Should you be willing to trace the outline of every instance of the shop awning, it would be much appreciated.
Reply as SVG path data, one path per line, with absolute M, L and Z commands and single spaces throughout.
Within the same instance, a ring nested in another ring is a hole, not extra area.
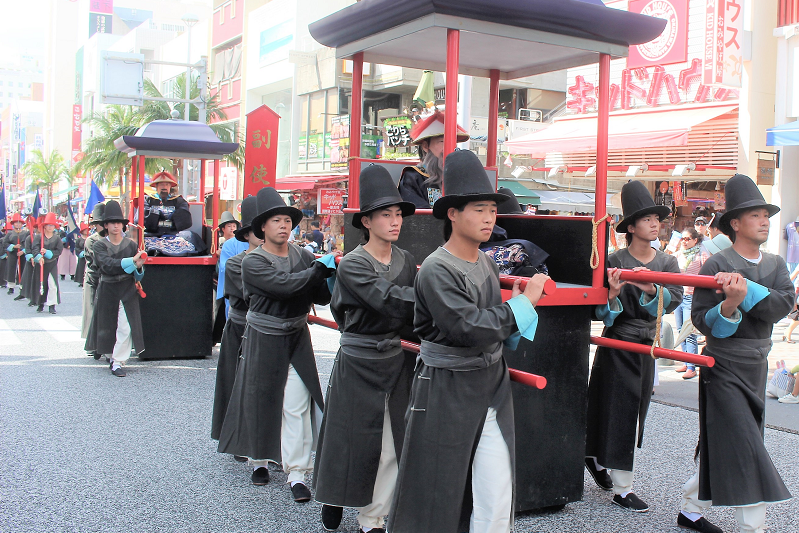
M 549 210 L 554 210 L 572 212 L 594 212 L 595 206 L 593 193 L 543 190 L 536 190 L 535 192 L 540 198 L 541 203 L 538 209 Z M 612 205 L 611 200 L 612 195 L 608 194 L 606 202 L 607 212 L 612 215 L 621 214 L 622 210 Z
M 509 189 L 513 192 L 517 199 L 522 204 L 532 204 L 536 206 L 540 205 L 541 203 L 540 197 L 533 191 L 521 184 L 515 181 L 500 179 L 499 182 L 499 187 L 504 187 Z
M 728 105 L 659 109 L 640 111 L 619 111 L 611 114 L 608 129 L 609 150 L 630 149 L 638 149 L 659 146 L 685 146 L 688 142 L 688 133 L 693 127 L 734 110 L 738 105 Z M 596 150 L 597 132 L 598 127 L 596 114 L 591 116 L 573 116 L 560 118 L 547 128 L 505 143 L 505 146 L 511 154 L 527 154 L 542 157 L 551 152 L 587 152 Z
M 53 199 L 59 198 L 68 194 L 80 188 L 80 186 L 71 186 L 67 188 L 59 191 L 59 192 L 53 194 Z
M 326 174 L 324 175 L 297 175 L 278 178 L 275 187 L 278 191 L 306 190 L 310 190 L 320 186 L 329 185 L 339 182 L 348 180 L 348 174 Z
M 799 120 L 781 125 L 766 129 L 767 137 L 767 146 L 786 146 L 799 145 Z

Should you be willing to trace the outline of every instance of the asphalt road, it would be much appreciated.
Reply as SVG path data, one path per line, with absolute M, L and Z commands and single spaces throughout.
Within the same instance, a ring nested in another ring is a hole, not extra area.
M 127 378 L 111 377 L 108 366 L 85 356 L 79 336 L 81 295 L 76 285 L 63 281 L 63 300 L 58 316 L 42 315 L 0 293 L 0 532 L 321 532 L 318 503 L 299 505 L 291 501 L 283 472 L 273 470 L 270 484 L 261 488 L 250 485 L 248 467 L 216 452 L 216 443 L 209 438 L 216 359 L 167 361 L 130 361 Z M 635 491 L 653 507 L 649 513 L 641 515 L 626 512 L 610 504 L 608 494 L 597 489 L 590 478 L 586 479 L 584 500 L 557 513 L 517 515 L 516 532 L 675 532 L 681 485 L 692 474 L 692 456 L 697 437 L 697 417 L 688 404 L 695 384 L 672 380 L 673 385 L 662 385 L 654 398 L 680 407 L 655 403 L 650 410 L 645 443 L 637 458 Z M 799 494 L 798 435 L 789 431 L 766 429 L 766 442 L 776 465 L 794 494 Z M 324 391 L 338 343 L 338 334 L 318 326 L 311 329 Z M 768 508 L 770 533 L 799 533 L 799 508 L 795 500 Z M 736 531 L 732 509 L 711 509 L 708 517 L 729 532 Z M 354 512 L 347 510 L 341 531 L 357 531 Z M 784 406 L 793 410 L 794 422 L 799 414 L 799 406 Z

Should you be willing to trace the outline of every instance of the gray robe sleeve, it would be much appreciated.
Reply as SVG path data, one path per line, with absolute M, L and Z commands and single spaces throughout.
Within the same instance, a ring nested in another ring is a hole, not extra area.
M 381 315 L 404 320 L 413 317 L 414 301 L 414 286 L 399 286 L 379 276 L 368 261 L 355 255 L 339 264 L 336 282 L 342 284 L 350 294 L 360 305 Z
M 242 282 L 247 285 L 248 292 L 276 300 L 285 300 L 293 298 L 299 292 L 314 291 L 315 294 L 328 275 L 326 266 L 319 262 L 314 261 L 309 267 L 298 272 L 287 272 L 279 270 L 263 256 L 258 254 L 249 254 L 242 263 Z M 329 293 L 326 287 L 322 287 L 327 294 L 329 302 Z

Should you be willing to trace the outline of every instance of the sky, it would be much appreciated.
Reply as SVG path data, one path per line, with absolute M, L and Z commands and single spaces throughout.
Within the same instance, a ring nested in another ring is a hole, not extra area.
M 46 14 L 49 9 L 50 0 L 0 0 L 0 43 L 0 64 L 16 63 L 20 55 L 25 54 L 39 55 L 44 60 L 46 42 L 47 22 Z

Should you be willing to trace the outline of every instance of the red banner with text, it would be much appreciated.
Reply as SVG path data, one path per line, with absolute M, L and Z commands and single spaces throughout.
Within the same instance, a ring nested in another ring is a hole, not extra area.
M 71 154 L 73 162 L 78 162 L 78 156 L 81 152 L 81 142 L 82 120 L 82 105 L 76 104 L 73 105 L 72 124 L 72 152 Z
M 263 105 L 247 114 L 245 157 L 245 166 L 243 196 L 245 198 L 250 195 L 255 196 L 260 189 L 270 186 L 274 188 L 276 181 L 276 170 L 278 131 L 280 116 L 267 106 Z

